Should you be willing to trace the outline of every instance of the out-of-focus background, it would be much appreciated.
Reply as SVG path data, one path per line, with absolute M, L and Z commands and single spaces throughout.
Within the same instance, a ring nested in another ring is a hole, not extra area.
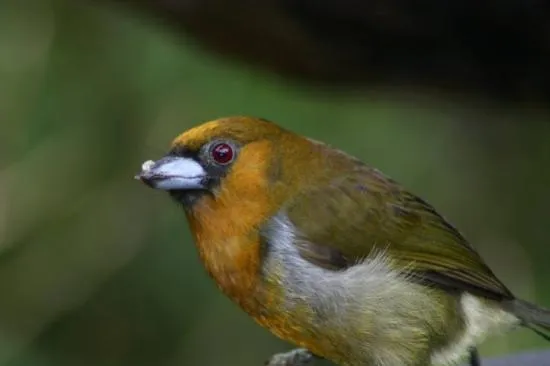
M 202 121 L 235 114 L 255 115 L 268 118 L 298 132 L 325 141 L 358 156 L 393 177 L 430 202 L 466 234 L 498 274 L 518 296 L 550 306 L 549 228 L 550 184 L 550 119 L 547 111 L 536 108 L 517 109 L 505 105 L 457 103 L 407 94 L 367 93 L 348 95 L 312 91 L 309 87 L 206 53 L 180 34 L 176 35 L 123 11 L 65 1 L 31 0 L 27 1 L 6 0 L 0 1 L 0 280 L 0 366 L 216 365 L 257 366 L 271 354 L 289 347 L 256 325 L 216 289 L 201 267 L 181 210 L 160 192 L 153 192 L 132 179 L 144 160 L 161 156 L 175 135 Z M 483 356 L 500 355 L 549 346 L 528 331 L 522 330 L 488 340 L 481 349 Z

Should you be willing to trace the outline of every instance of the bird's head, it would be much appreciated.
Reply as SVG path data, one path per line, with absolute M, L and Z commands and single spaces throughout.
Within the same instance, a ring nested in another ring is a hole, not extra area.
M 145 162 L 140 173 L 136 177 L 152 188 L 169 191 L 170 195 L 189 209 L 206 197 L 210 199 L 232 201 L 227 203 L 236 204 L 245 201 L 256 201 L 269 200 L 270 205 L 276 206 L 308 180 L 314 179 L 315 165 L 322 166 L 322 147 L 269 121 L 250 117 L 230 117 L 204 123 L 181 134 L 173 141 L 170 151 L 159 160 Z

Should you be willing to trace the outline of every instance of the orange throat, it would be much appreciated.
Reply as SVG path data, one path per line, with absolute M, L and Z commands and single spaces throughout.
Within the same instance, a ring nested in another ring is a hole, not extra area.
M 208 273 L 214 280 L 221 291 L 248 311 L 251 311 L 252 302 L 255 298 L 260 277 L 260 249 L 259 234 L 255 233 L 244 235 L 229 235 L 217 222 L 218 228 L 209 225 L 211 218 L 206 219 L 196 214 L 188 217 L 200 258 Z

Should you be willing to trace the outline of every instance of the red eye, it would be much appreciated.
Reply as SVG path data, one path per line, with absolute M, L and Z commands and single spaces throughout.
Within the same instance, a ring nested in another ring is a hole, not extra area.
M 219 164 L 224 165 L 230 163 L 234 157 L 234 153 L 233 149 L 229 144 L 225 143 L 218 143 L 212 147 L 211 152 L 211 156 L 214 161 Z

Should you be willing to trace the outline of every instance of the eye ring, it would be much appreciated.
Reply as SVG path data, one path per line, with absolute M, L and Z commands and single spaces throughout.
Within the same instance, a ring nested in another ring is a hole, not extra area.
M 235 151 L 234 147 L 230 144 L 226 142 L 218 142 L 213 144 L 209 150 L 210 159 L 217 164 L 222 166 L 230 164 L 234 160 L 235 156 Z

